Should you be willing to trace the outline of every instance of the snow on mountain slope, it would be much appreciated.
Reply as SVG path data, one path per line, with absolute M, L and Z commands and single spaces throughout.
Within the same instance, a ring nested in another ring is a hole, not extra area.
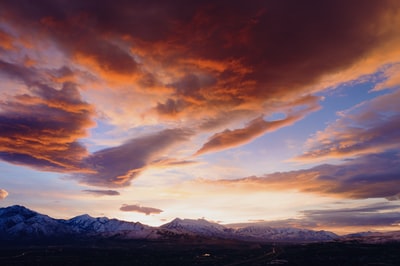
M 290 228 L 274 228 L 263 225 L 254 225 L 236 229 L 229 228 L 219 224 L 210 222 L 203 219 L 194 220 L 188 219 L 181 219 L 177 218 L 171 222 L 161 226 L 161 228 L 167 229 L 176 232 L 190 234 L 194 234 L 207 237 L 216 237 L 234 239 L 260 241 L 328 241 L 339 238 L 333 233 L 325 231 L 316 231 L 304 229 Z
M 21 206 L 16 205 L 5 208 L 0 208 L 0 237 L 8 239 L 21 239 L 41 238 L 45 237 L 48 238 L 77 237 L 81 238 L 90 237 L 114 237 L 134 239 L 155 238 L 157 237 L 156 229 L 137 223 L 121 221 L 114 219 L 109 219 L 105 217 L 98 218 L 94 218 L 88 215 L 84 215 L 78 216 L 69 220 L 54 219 L 46 215 L 40 214 Z
M 268 226 L 258 225 L 254 225 L 240 228 L 235 231 L 235 235 L 239 238 L 243 239 L 262 240 L 285 241 L 328 241 L 333 240 L 339 238 L 336 234 L 326 231 L 315 231 L 306 229 L 290 228 L 273 228 Z
M 30 210 L 22 206 L 16 205 L 5 208 L 0 208 L 0 236 L 29 238 L 36 237 L 50 237 L 56 235 L 62 235 L 69 234 L 71 231 L 58 220 L 52 218 L 46 215 L 40 214 L 36 212 Z
M 176 219 L 157 228 L 138 223 L 122 221 L 115 219 L 111 219 L 104 217 L 95 218 L 86 214 L 78 216 L 68 220 L 54 219 L 46 215 L 40 214 L 21 206 L 18 205 L 5 208 L 0 208 L 0 239 L 23 239 L 51 237 L 60 238 L 67 236 L 76 238 L 97 237 L 101 237 L 105 238 L 110 237 L 121 239 L 172 239 L 183 236 L 199 236 L 209 238 L 235 239 L 249 241 L 288 241 L 299 242 L 328 241 L 336 239 L 347 239 L 351 237 L 340 238 L 336 235 L 327 231 L 316 231 L 304 229 L 290 228 L 275 228 L 260 224 L 255 224 L 237 229 L 230 228 L 225 226 L 202 219 L 195 220 L 189 219 Z M 357 235 L 357 237 L 367 237 L 372 241 L 384 241 L 385 239 L 400 240 L 400 231 L 396 234 L 377 234 Z
M 177 233 L 196 234 L 201 236 L 212 237 L 226 237 L 229 233 L 229 229 L 219 224 L 210 222 L 204 219 L 199 219 L 195 220 L 191 219 L 183 219 L 177 218 L 169 223 L 162 225 L 160 228 L 169 230 Z
M 122 221 L 115 219 L 108 219 L 107 217 L 103 217 L 95 218 L 88 215 L 84 214 L 65 221 L 64 223 L 70 227 L 73 232 L 81 234 L 93 235 L 112 236 L 116 236 L 134 238 L 139 238 L 154 237 L 155 231 L 153 228 L 142 224 L 138 222 L 135 223 L 131 222 Z

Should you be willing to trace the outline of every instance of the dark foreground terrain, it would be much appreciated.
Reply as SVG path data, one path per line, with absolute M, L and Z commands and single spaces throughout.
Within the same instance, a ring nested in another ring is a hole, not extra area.
M 367 265 L 400 265 L 400 243 L 370 244 L 364 244 L 353 242 L 339 242 L 304 244 L 260 244 L 232 241 L 201 241 L 193 242 L 131 241 L 122 242 L 102 241 L 87 243 L 80 243 L 65 245 L 8 245 L 3 242 L 0 247 L 0 265 L 44 265 L 156 265 L 259 265 Z

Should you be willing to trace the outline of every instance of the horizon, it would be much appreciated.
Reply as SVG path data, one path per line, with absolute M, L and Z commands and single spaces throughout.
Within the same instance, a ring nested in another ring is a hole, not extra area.
M 23 0 L 0 2 L 0 206 L 22 205 L 55 218 L 73 217 L 86 213 L 93 217 L 108 217 L 158 226 L 177 217 L 185 219 L 203 219 L 221 224 L 255 223 L 260 222 L 291 227 L 337 232 L 400 231 L 400 2 L 395 0 L 371 1 L 257 1 L 246 4 L 242 1 L 150 1 L 146 2 L 118 0 L 112 2 L 45 0 L 34 3 Z
M 138 221 L 130 221 L 122 220 L 112 217 L 102 216 L 94 217 L 86 213 L 81 214 L 76 216 L 65 218 L 59 218 L 50 216 L 44 213 L 41 213 L 21 205 L 9 205 L 11 206 L 1 207 L 0 208 L 6 208 L 21 207 L 26 209 L 30 211 L 36 212 L 37 214 L 47 216 L 53 219 L 59 220 L 63 220 L 67 221 L 83 216 L 87 216 L 93 219 L 98 219 L 105 218 L 109 220 L 115 219 L 122 222 L 135 223 L 140 223 L 140 224 L 154 228 L 159 228 L 163 226 L 167 225 L 177 220 L 184 221 L 204 221 L 208 223 L 220 225 L 226 228 L 237 229 L 248 227 L 253 225 L 269 227 L 274 228 L 290 228 L 306 230 L 312 230 L 307 228 L 295 227 L 280 227 L 276 224 L 271 224 L 271 222 L 267 221 L 243 223 L 232 223 L 224 224 L 217 221 L 212 221 L 202 218 L 192 219 L 188 218 L 176 217 L 170 220 L 158 225 L 153 225 L 155 226 L 145 224 Z M 399 230 L 395 231 L 382 231 L 376 230 L 378 231 L 361 231 L 353 232 L 355 231 L 345 232 L 347 231 L 332 232 L 339 236 L 345 236 L 349 234 L 369 232 L 373 233 L 392 232 L 400 232 Z M 322 231 L 331 232 L 333 231 L 326 230 L 320 229 L 322 230 L 313 230 L 314 231 Z

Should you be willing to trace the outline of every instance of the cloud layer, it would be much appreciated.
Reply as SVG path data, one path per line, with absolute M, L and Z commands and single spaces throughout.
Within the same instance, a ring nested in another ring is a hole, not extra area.
M 120 209 L 121 211 L 130 212 L 136 212 L 143 213 L 147 215 L 154 214 L 159 214 L 164 211 L 156 208 L 140 206 L 141 205 L 131 205 L 123 204 Z
M 24 83 L 27 89 L 25 93 L 17 94 L 0 101 L 0 158 L 8 162 L 25 165 L 38 169 L 48 171 L 68 172 L 73 171 L 85 171 L 79 161 L 88 154 L 86 149 L 78 140 L 88 135 L 86 130 L 94 125 L 92 118 L 94 114 L 94 107 L 82 100 L 76 84 L 68 82 L 60 84 L 61 88 L 57 89 L 45 83 L 41 82 L 40 78 L 44 74 L 31 69 L 0 61 L 0 72 L 11 80 Z
M 117 196 L 121 194 L 117 191 L 113 190 L 94 190 L 88 189 L 86 190 L 82 190 L 82 192 L 94 195 L 95 196 Z
M 377 205 L 364 206 L 356 208 L 348 208 L 325 210 L 311 210 L 303 211 L 304 219 L 319 226 L 334 227 L 348 226 L 350 225 L 355 227 L 362 226 L 380 227 L 385 226 L 390 226 L 397 227 L 400 220 L 400 209 L 398 205 L 394 205 L 376 204 Z
M 315 94 L 325 89 L 376 71 L 400 60 L 400 3 L 394 0 L 370 1 L 350 0 L 328 1 L 255 1 L 244 5 L 242 1 L 162 1 L 143 2 L 120 0 L 114 2 L 46 0 L 34 4 L 27 0 L 1 2 L 0 7 L 0 76 L 5 85 L 0 90 L 3 99 L 0 103 L 0 159 L 11 163 L 29 166 L 40 170 L 71 173 L 72 178 L 86 184 L 105 187 L 127 187 L 135 177 L 145 169 L 154 165 L 184 163 L 185 160 L 167 158 L 166 154 L 177 145 L 208 136 L 206 143 L 193 142 L 186 154 L 200 155 L 243 145 L 267 133 L 295 123 L 319 108 L 319 98 Z M 394 152 L 387 151 L 395 148 L 398 141 L 399 110 L 396 104 L 400 94 L 396 92 L 390 96 L 383 96 L 372 103 L 364 103 L 366 110 L 346 113 L 343 117 L 316 135 L 316 142 L 310 141 L 310 149 L 297 159 L 307 161 L 319 158 L 350 156 L 365 156 L 341 165 L 346 169 L 356 165 L 364 165 L 374 155 L 383 161 L 397 158 Z M 128 136 L 123 144 L 90 153 L 81 142 L 97 118 L 119 128 L 144 130 L 146 134 Z M 366 179 L 377 186 L 377 193 L 340 188 L 345 183 L 352 187 L 356 170 L 334 182 L 320 177 L 336 175 L 336 166 L 321 166 L 303 171 L 306 177 L 317 171 L 316 186 L 330 181 L 339 192 L 353 198 L 374 197 L 393 197 L 397 191 L 383 191 L 378 185 L 380 181 L 373 176 Z M 381 86 L 395 87 L 398 77 L 394 66 Z M 283 114 L 283 120 L 270 121 L 263 119 L 277 113 Z M 396 174 L 397 168 L 392 166 L 387 174 Z M 292 174 L 287 172 L 289 182 L 295 182 Z M 274 183 L 273 175 L 268 181 Z M 326 193 L 335 193 L 325 188 Z M 393 177 L 390 182 L 397 182 Z
M 191 135 L 190 131 L 179 129 L 168 129 L 154 134 L 133 139 L 119 146 L 101 150 L 96 152 L 85 158 L 84 163 L 93 172 L 72 175 L 72 178 L 76 179 L 84 183 L 100 186 L 111 187 L 120 187 L 130 185 L 130 181 L 137 175 L 152 163 L 159 164 L 162 157 L 163 152 L 181 142 L 187 141 Z
M 329 158 L 339 158 L 358 155 L 383 152 L 390 149 L 395 149 L 399 147 L 400 139 L 400 107 L 399 103 L 400 95 L 400 89 L 395 91 L 362 103 L 352 109 L 339 113 L 340 117 L 335 122 L 330 124 L 325 130 L 318 132 L 308 140 L 307 144 L 309 148 L 304 154 L 294 159 L 296 160 L 305 161 L 319 160 Z
M 287 172 L 280 172 L 269 174 L 259 177 L 255 176 L 251 177 L 227 180 L 211 181 L 203 181 L 230 186 L 239 186 L 251 190 L 295 190 L 303 192 L 321 194 L 319 195 L 353 199 L 384 198 L 391 200 L 398 200 L 400 193 L 399 187 L 400 183 L 400 151 L 398 146 L 400 133 L 400 111 L 398 102 L 400 98 L 400 90 L 393 90 L 371 100 L 363 102 L 348 110 L 339 112 L 339 119 L 330 124 L 322 131 L 318 132 L 308 140 L 306 152 L 295 159 L 306 162 L 330 158 L 345 159 L 337 164 L 322 164 L 311 168 Z
M 201 149 L 196 152 L 196 156 L 211 151 L 216 151 L 241 145 L 249 142 L 257 137 L 261 136 L 267 132 L 276 130 L 282 127 L 290 125 L 303 118 L 311 112 L 319 109 L 318 101 L 318 97 L 313 97 L 309 96 L 302 99 L 295 104 L 297 111 L 291 110 L 289 111 L 287 117 L 283 119 L 274 121 L 266 121 L 261 117 L 254 119 L 245 127 L 240 129 L 230 130 L 228 129 L 222 132 L 215 134 L 203 145 Z M 306 106 L 300 106 L 298 102 L 301 102 Z M 298 108 L 302 107 L 302 109 Z
M 227 113 L 234 119 L 245 114 L 245 120 L 239 122 L 251 121 L 260 115 L 287 107 L 293 101 L 320 89 L 318 85 L 328 76 L 347 71 L 359 63 L 370 66 L 373 71 L 386 62 L 373 59 L 378 54 L 391 54 L 391 60 L 396 60 L 399 36 L 397 11 L 400 5 L 395 1 L 361 2 L 356 0 L 324 2 L 308 1 L 300 4 L 296 1 L 258 1 L 244 6 L 241 1 L 192 1 L 188 3 L 174 0 L 167 5 L 161 1 L 141 3 L 119 0 L 112 3 L 48 1 L 43 1 L 35 8 L 27 1 L 2 3 L 2 21 L 21 35 L 37 34 L 52 41 L 64 56 L 87 71 L 98 80 L 106 81 L 110 85 L 121 85 L 118 92 L 109 93 L 102 98 L 106 111 L 116 124 L 121 122 L 112 95 L 131 95 L 121 100 L 120 106 L 131 106 L 133 101 L 137 106 L 134 112 L 123 110 L 122 115 L 141 117 L 143 123 L 168 120 L 175 121 L 190 120 L 219 122 L 221 127 L 229 125 L 228 121 L 219 118 Z M 361 72 L 330 82 L 339 83 L 366 73 Z M 6 47 L 11 34 L 3 34 Z M 31 25 L 31 33 L 24 30 L 27 24 Z
M 260 221 L 257 223 L 274 227 L 286 227 L 309 228 L 314 229 L 319 228 L 323 228 L 340 232 L 352 231 L 355 227 L 356 230 L 375 230 L 384 227 L 396 230 L 400 221 L 400 207 L 397 205 L 393 205 L 382 203 L 377 204 L 373 204 L 347 208 L 332 208 L 321 210 L 316 209 L 303 211 L 299 212 L 300 217 L 296 218 L 270 221 Z M 250 225 L 248 224 L 238 224 L 237 226 Z
M 208 181 L 202 180 L 202 182 L 210 182 L 210 184 L 218 184 L 228 186 L 241 186 L 242 188 L 256 191 L 261 190 L 269 191 L 286 190 L 292 190 L 329 196 L 354 199 L 379 198 L 386 198 L 390 200 L 398 199 L 400 182 L 400 150 L 376 154 L 371 154 L 362 156 L 337 165 L 324 164 L 309 169 L 286 172 L 279 172 L 259 177 L 254 176 L 245 178 L 228 180 Z

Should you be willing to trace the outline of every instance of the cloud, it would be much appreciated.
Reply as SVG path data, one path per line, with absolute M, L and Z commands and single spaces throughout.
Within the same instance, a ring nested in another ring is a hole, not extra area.
M 386 198 L 390 200 L 395 200 L 400 191 L 400 179 L 398 178 L 400 174 L 400 151 L 396 150 L 383 153 L 365 155 L 345 162 L 337 165 L 324 164 L 307 169 L 287 172 L 279 172 L 265 175 L 260 177 L 254 176 L 239 179 L 203 180 L 197 181 L 215 185 L 220 185 L 230 187 L 238 187 L 252 191 L 275 191 L 279 190 L 284 191 L 289 191 L 293 190 L 308 193 L 313 193 L 325 196 L 331 196 L 343 198 L 357 199 L 376 198 Z
M 187 164 L 191 162 L 168 158 L 163 153 L 178 143 L 187 141 L 192 134 L 191 130 L 179 129 L 169 129 L 147 135 L 143 137 L 134 138 L 119 146 L 101 150 L 91 154 L 87 150 L 78 140 L 87 136 L 87 129 L 94 125 L 93 119 L 95 114 L 94 107 L 82 100 L 77 85 L 69 81 L 61 81 L 73 75 L 71 68 L 65 67 L 43 71 L 36 69 L 0 61 L 0 73 L 10 80 L 16 80 L 25 84 L 25 93 L 17 94 L 4 101 L 0 101 L 0 123 L 2 130 L 2 135 L 0 139 L 0 159 L 11 163 L 28 166 L 39 170 L 59 172 L 75 172 L 71 177 L 87 184 L 110 187 L 128 186 L 133 178 L 145 168 L 151 164 L 158 165 L 170 165 Z M 60 86 L 59 90 L 49 85 Z M 46 79 L 49 74 L 52 79 Z
M 293 160 L 306 161 L 320 160 L 327 158 L 341 158 L 351 156 L 356 156 L 364 154 L 384 152 L 384 151 L 397 148 L 400 141 L 400 132 L 399 128 L 400 120 L 400 106 L 397 101 L 400 97 L 400 89 L 375 98 L 369 101 L 363 103 L 349 110 L 339 113 L 340 117 L 336 121 L 332 123 L 324 130 L 318 132 L 308 140 L 309 149 L 303 154 Z
M 385 226 L 392 226 L 397 225 L 400 221 L 400 206 L 396 205 L 379 204 L 377 205 L 369 205 L 360 207 L 352 208 L 317 210 L 308 210 L 300 212 L 304 215 L 304 220 L 311 222 L 320 226 L 338 227 L 345 226 L 372 226 L 376 227 Z
M 42 170 L 61 172 L 78 172 L 73 178 L 91 185 L 118 187 L 129 185 L 132 179 L 145 168 L 165 159 L 162 153 L 178 143 L 189 141 L 189 136 L 209 134 L 210 139 L 195 153 L 199 155 L 245 144 L 266 133 L 294 123 L 318 108 L 314 93 L 376 71 L 384 65 L 400 62 L 399 1 L 360 2 L 356 0 L 323 2 L 313 1 L 259 1 L 244 5 L 242 1 L 193 1 L 189 3 L 178 0 L 142 2 L 121 0 L 111 2 L 85 1 L 55 1 L 45 0 L 34 4 L 26 0 L 1 2 L 0 69 L 2 80 L 12 81 L 12 89 L 7 89 L 7 97 L 0 104 L 0 124 L 5 133 L 0 138 L 0 158 L 11 163 L 26 165 Z M 142 137 L 130 136 L 131 140 L 121 145 L 90 154 L 79 141 L 86 136 L 93 122 L 95 108 L 108 123 L 127 128 L 161 124 L 161 128 L 174 128 Z M 398 116 L 389 112 L 375 125 L 362 130 L 354 129 L 353 136 L 359 132 L 367 138 L 362 148 L 341 141 L 345 134 L 330 146 L 317 146 L 302 158 L 336 156 L 328 149 L 339 145 L 338 154 L 356 155 L 371 153 L 371 146 L 379 150 L 393 148 L 398 130 L 393 130 L 389 142 L 376 136 L 394 129 Z M 388 87 L 397 81 L 396 70 L 385 72 Z M 276 121 L 267 121 L 262 118 L 281 112 L 287 117 Z M 367 122 L 362 117 L 354 117 L 355 121 Z
M 117 196 L 121 194 L 117 191 L 113 190 L 82 190 L 82 192 L 94 195 L 95 196 Z
M 13 37 L 11 36 L 6 32 L 0 29 L 0 49 L 4 49 L 6 50 L 13 49 Z
M 309 113 L 318 110 L 319 106 L 317 102 L 318 97 L 304 97 L 307 99 L 300 101 L 309 105 L 301 110 L 298 109 L 299 105 L 296 106 L 298 110 L 294 111 L 290 110 L 286 118 L 274 121 L 266 121 L 261 117 L 254 119 L 245 127 L 240 129 L 230 130 L 228 129 L 222 132 L 213 135 L 195 154 L 198 155 L 212 151 L 216 151 L 241 145 L 250 141 L 266 133 L 267 132 L 276 130 L 282 127 L 290 125 L 301 119 Z
M 389 88 L 399 88 L 400 84 L 400 65 L 399 63 L 388 66 L 383 72 L 384 80 L 376 85 L 375 86 L 372 91 L 378 91 L 383 90 Z
M 134 178 L 153 162 L 157 165 L 163 157 L 163 153 L 174 146 L 189 139 L 193 132 L 183 129 L 167 129 L 157 133 L 133 139 L 119 146 L 105 149 L 95 152 L 84 159 L 83 163 L 87 168 L 93 171 L 89 173 L 78 173 L 70 177 L 76 179 L 84 183 L 92 185 L 110 187 L 121 187 L 130 185 L 130 181 Z
M 374 230 L 384 227 L 396 230 L 400 221 L 400 206 L 383 203 L 378 203 L 356 207 L 346 208 L 327 208 L 322 210 L 318 209 L 314 210 L 305 210 L 299 212 L 299 218 L 284 219 L 280 220 L 263 221 L 252 223 L 235 224 L 234 227 L 242 227 L 257 224 L 281 228 L 286 227 L 317 229 L 318 228 L 332 230 L 340 232 L 359 230 Z
M 26 92 L 5 98 L 0 103 L 0 125 L 1 129 L 0 144 L 0 159 L 11 163 L 25 165 L 40 170 L 61 172 L 84 171 L 79 161 L 88 154 L 86 148 L 77 141 L 87 135 L 87 130 L 95 124 L 92 120 L 94 113 L 94 107 L 82 100 L 76 84 L 69 82 L 60 83 L 61 88 L 57 89 L 40 81 L 42 75 L 34 70 L 5 62 L 0 61 L 0 74 L 5 75 L 12 80 L 22 81 L 26 86 Z
M 9 194 L 6 190 L 2 189 L 0 189 L 0 200 L 3 199 L 5 199 Z
M 143 213 L 147 215 L 154 214 L 159 214 L 164 211 L 156 208 L 140 206 L 141 205 L 131 205 L 123 204 L 120 209 L 121 211 L 130 212 L 136 212 Z
M 309 139 L 307 144 L 310 148 L 307 152 L 294 159 L 306 162 L 328 158 L 346 159 L 337 165 L 323 164 L 307 169 L 288 172 L 279 172 L 265 175 L 260 177 L 256 176 L 233 180 L 220 180 L 215 183 L 252 190 L 296 190 L 302 192 L 319 194 L 325 196 L 333 196 L 343 198 L 359 199 L 374 198 L 383 198 L 394 201 L 399 199 L 400 171 L 400 151 L 397 146 L 400 141 L 400 132 L 398 126 L 400 122 L 400 109 L 398 102 L 400 95 L 400 90 L 394 90 L 385 94 L 360 104 L 348 110 L 339 113 L 340 117 L 324 130 L 319 132 Z
M 117 0 L 110 3 L 85 2 L 43 1 L 34 6 L 27 1 L 1 3 L 1 19 L 18 36 L 35 36 L 41 35 L 40 40 L 49 40 L 68 61 L 91 75 L 80 77 L 88 88 L 86 94 L 96 100 L 112 123 L 120 125 L 132 120 L 148 124 L 163 122 L 184 123 L 188 127 L 204 122 L 211 121 L 225 127 L 236 121 L 235 128 L 263 114 L 267 115 L 287 108 L 295 100 L 325 88 L 375 71 L 384 64 L 400 60 L 398 16 L 399 3 L 391 0 L 365 3 L 356 0 L 322 3 L 311 1 L 300 4 L 296 1 L 262 1 L 244 5 L 242 1 L 192 1 L 188 3 L 178 0 L 167 3 L 162 1 L 140 2 Z M 114 90 L 97 90 L 92 87 L 103 88 L 105 83 Z M 233 113 L 230 119 L 219 119 L 229 112 Z M 250 136 L 247 141 L 262 132 Z M 28 32 L 25 25 L 30 25 Z M 89 83 L 87 76 L 92 76 Z

